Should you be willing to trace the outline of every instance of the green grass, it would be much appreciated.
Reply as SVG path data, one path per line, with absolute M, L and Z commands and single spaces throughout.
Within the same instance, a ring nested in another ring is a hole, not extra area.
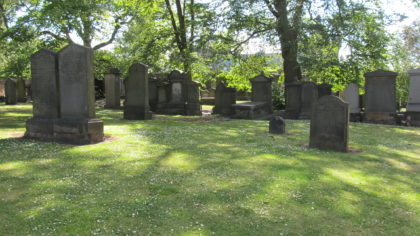
M 24 131 L 24 121 L 31 116 L 31 105 L 8 106 L 0 105 L 0 235 L 221 235 L 417 235 L 420 231 L 420 129 L 362 124 L 350 124 L 350 146 L 362 150 L 362 153 L 338 153 L 307 149 L 309 123 L 304 121 L 287 121 L 287 129 L 292 135 L 276 136 L 269 134 L 267 121 L 221 121 L 214 117 L 206 118 L 158 116 L 152 121 L 123 121 L 121 111 L 98 110 L 97 115 L 105 121 L 105 133 L 114 140 L 94 145 L 76 146 L 47 143 L 15 138 Z

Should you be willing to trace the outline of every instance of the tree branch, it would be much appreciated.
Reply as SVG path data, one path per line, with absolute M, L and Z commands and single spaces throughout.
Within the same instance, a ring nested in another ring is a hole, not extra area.
M 179 45 L 177 46 L 181 45 L 181 42 L 179 32 L 174 16 L 174 14 L 170 5 L 170 4 L 169 0 L 165 0 L 166 6 L 168 11 L 170 15 L 172 26 L 174 30 L 176 43 Z
M 270 1 L 271 0 L 264 0 L 264 1 L 272 14 L 277 18 L 279 17 L 279 14 L 274 8 Z

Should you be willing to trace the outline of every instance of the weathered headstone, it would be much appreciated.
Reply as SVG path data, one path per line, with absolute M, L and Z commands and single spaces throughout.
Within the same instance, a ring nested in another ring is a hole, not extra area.
M 120 78 L 120 72 L 116 69 L 111 69 L 111 71 L 104 76 L 105 84 L 105 97 L 106 101 L 105 108 L 115 109 L 119 109 L 121 104 L 120 101 L 120 94 L 121 90 L 120 87 L 121 83 Z
M 17 84 L 15 79 L 8 78 L 5 83 L 5 104 L 9 105 L 13 105 L 17 104 Z
M 408 118 L 409 116 L 410 121 L 410 125 L 416 126 L 420 126 L 420 68 L 416 68 L 418 69 L 409 70 L 408 72 L 410 76 L 409 98 L 408 103 L 406 109 L 407 109 L 406 114 Z
M 353 121 L 360 121 L 360 101 L 359 88 L 357 84 L 353 83 L 349 84 L 349 86 L 348 84 L 343 93 L 343 100 L 350 104 L 350 120 Z
M 302 100 L 301 99 L 302 87 L 302 83 L 298 82 L 294 82 L 296 83 L 290 83 L 285 85 L 285 91 L 286 111 L 286 118 L 296 119 L 300 117 L 299 116 L 301 108 L 301 104 Z
M 126 87 L 126 100 L 124 110 L 124 119 L 131 120 L 145 120 L 152 119 L 152 114 L 150 110 L 149 105 L 148 69 L 146 65 L 139 63 L 134 63 L 130 68 L 128 77 L 125 83 Z
M 284 134 L 285 132 L 285 121 L 282 117 L 278 116 L 275 116 L 271 118 L 269 124 L 269 133 L 278 134 Z
M 187 83 L 187 100 L 185 104 L 185 113 L 186 115 L 195 116 L 199 116 L 202 114 L 201 109 L 200 98 L 199 87 L 199 83 L 195 82 L 190 79 L 189 79 Z
M 309 147 L 324 150 L 347 152 L 348 148 L 348 134 L 349 112 L 349 104 L 335 96 L 324 96 L 318 100 L 313 110 L 310 127 L 310 142 Z
M 378 71 L 367 73 L 365 75 L 366 80 L 365 85 L 365 109 L 364 120 L 367 122 L 392 124 L 396 122 L 394 116 L 396 112 L 396 79 L 397 73 L 389 71 L 378 70 Z
M 63 49 L 57 54 L 51 51 L 43 49 L 34 54 L 31 58 L 33 82 L 32 83 L 34 103 L 33 109 L 34 113 L 34 117 L 28 120 L 26 124 L 27 129 L 25 135 L 26 137 L 49 141 L 54 141 L 73 144 L 88 144 L 102 141 L 104 136 L 103 131 L 103 122 L 99 119 L 95 119 L 94 100 L 93 61 L 93 53 L 92 49 L 77 45 L 71 44 Z
M 149 89 L 149 100 L 150 110 L 154 112 L 158 111 L 157 110 L 158 104 L 158 82 L 157 77 L 156 79 L 154 75 L 149 75 L 149 85 L 148 83 Z
M 232 105 L 237 103 L 236 102 L 236 89 L 227 87 L 223 81 L 220 81 L 217 86 L 216 88 L 215 95 L 215 105 L 213 109 L 213 114 L 219 114 L 225 116 L 231 116 L 234 112 Z
M 25 84 L 25 80 L 21 78 L 18 78 L 16 81 L 16 91 L 17 101 L 20 102 L 26 102 L 26 93 Z
M 272 93 L 271 88 L 272 78 L 267 77 L 263 74 L 261 74 L 251 79 L 250 79 L 252 86 L 251 102 L 242 103 L 240 104 L 236 104 L 232 105 L 234 112 L 233 118 L 246 119 L 263 119 L 271 114 L 272 114 Z
M 311 119 L 312 109 L 315 103 L 317 102 L 318 98 L 318 92 L 317 85 L 313 82 L 304 82 L 302 83 L 301 104 L 301 109 L 299 117 L 299 119 Z
M 159 80 L 158 79 L 157 86 L 157 101 L 158 99 L 157 108 L 157 113 L 165 113 L 166 111 L 169 100 L 171 89 L 170 84 L 165 81 Z
M 332 95 L 332 85 L 325 83 L 321 84 L 319 84 L 317 85 L 318 91 L 318 98 L 321 98 L 323 96 Z
M 185 106 L 187 98 L 187 85 L 186 85 L 188 81 L 187 74 L 178 70 L 174 70 L 169 74 L 170 88 L 171 88 L 170 93 L 169 101 L 167 105 L 167 108 L 166 113 L 171 114 L 178 114 L 185 115 Z

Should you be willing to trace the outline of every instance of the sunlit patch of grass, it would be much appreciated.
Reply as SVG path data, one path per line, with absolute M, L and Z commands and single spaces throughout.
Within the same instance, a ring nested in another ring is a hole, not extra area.
M 25 120 L 31 116 L 31 104 L 14 106 L 0 105 L 0 235 L 87 235 L 270 235 L 381 235 L 415 235 L 419 232 L 420 196 L 420 128 L 351 123 L 350 128 L 350 145 L 362 151 L 357 153 L 339 153 L 308 149 L 309 125 L 307 121 L 287 121 L 287 130 L 291 135 L 269 135 L 267 121 L 221 120 L 214 116 L 206 118 L 156 115 L 154 121 L 122 121 L 122 110 L 98 109 L 97 114 L 105 123 L 105 133 L 115 139 L 94 145 L 78 146 L 66 145 L 14 138 L 13 134 L 25 131 Z

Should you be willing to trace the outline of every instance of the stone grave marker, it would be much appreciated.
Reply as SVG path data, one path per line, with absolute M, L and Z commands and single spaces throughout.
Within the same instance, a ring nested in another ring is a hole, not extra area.
M 225 116 L 229 116 L 233 115 L 234 111 L 232 105 L 237 103 L 236 102 L 236 91 L 234 88 L 230 88 L 226 86 L 226 84 L 222 81 L 220 81 L 217 86 L 216 88 L 215 95 L 215 105 L 213 109 L 213 114 L 219 114 Z
M 349 112 L 349 104 L 337 97 L 332 95 L 328 96 L 324 96 L 318 100 L 313 110 L 310 126 L 310 142 L 309 147 L 324 150 L 330 150 L 334 151 L 347 152 L 348 148 L 348 134 Z
M 285 91 L 286 111 L 286 118 L 296 119 L 300 117 L 299 116 L 301 108 L 301 103 L 302 83 L 300 82 L 296 82 L 294 83 L 290 83 L 285 85 Z
M 105 97 L 106 101 L 105 108 L 115 109 L 119 109 L 121 105 L 120 100 L 121 95 L 120 94 L 121 90 L 120 86 L 121 84 L 120 77 L 121 73 L 117 69 L 113 68 L 115 69 L 111 69 L 109 73 L 105 74 L 104 78 L 105 82 Z
M 315 103 L 317 102 L 318 98 L 318 90 L 317 85 L 313 82 L 304 82 L 302 83 L 301 104 L 301 109 L 299 117 L 299 119 L 311 119 L 312 109 Z
M 350 120 L 353 121 L 359 121 L 361 120 L 360 113 L 361 112 L 360 107 L 360 101 L 359 88 L 357 84 L 353 83 L 347 85 L 343 93 L 343 100 L 350 104 Z
M 282 117 L 278 116 L 275 116 L 271 118 L 269 122 L 269 133 L 276 134 L 284 134 L 285 132 L 285 121 Z
M 395 120 L 394 116 L 396 112 L 396 77 L 398 74 L 394 72 L 381 70 L 376 71 L 367 73 L 365 75 L 366 80 L 365 85 L 365 109 L 364 120 L 367 122 L 377 123 L 394 124 Z
M 134 63 L 130 68 L 128 77 L 125 82 L 126 88 L 126 98 L 124 110 L 124 119 L 131 120 L 147 120 L 152 119 L 152 114 L 150 110 L 149 103 L 148 68 L 145 64 L 139 63 Z
M 17 102 L 22 102 L 22 103 L 26 102 L 26 95 L 25 80 L 21 78 L 18 78 L 16 81 L 16 90 Z
M 418 69 L 409 70 L 408 72 L 410 76 L 409 98 L 408 103 L 406 109 L 406 116 L 408 117 L 410 121 L 410 125 L 416 126 L 420 126 L 420 68 L 416 68 Z
M 7 78 L 5 84 L 5 104 L 8 105 L 13 105 L 17 104 L 17 83 L 15 79 L 9 78 Z

